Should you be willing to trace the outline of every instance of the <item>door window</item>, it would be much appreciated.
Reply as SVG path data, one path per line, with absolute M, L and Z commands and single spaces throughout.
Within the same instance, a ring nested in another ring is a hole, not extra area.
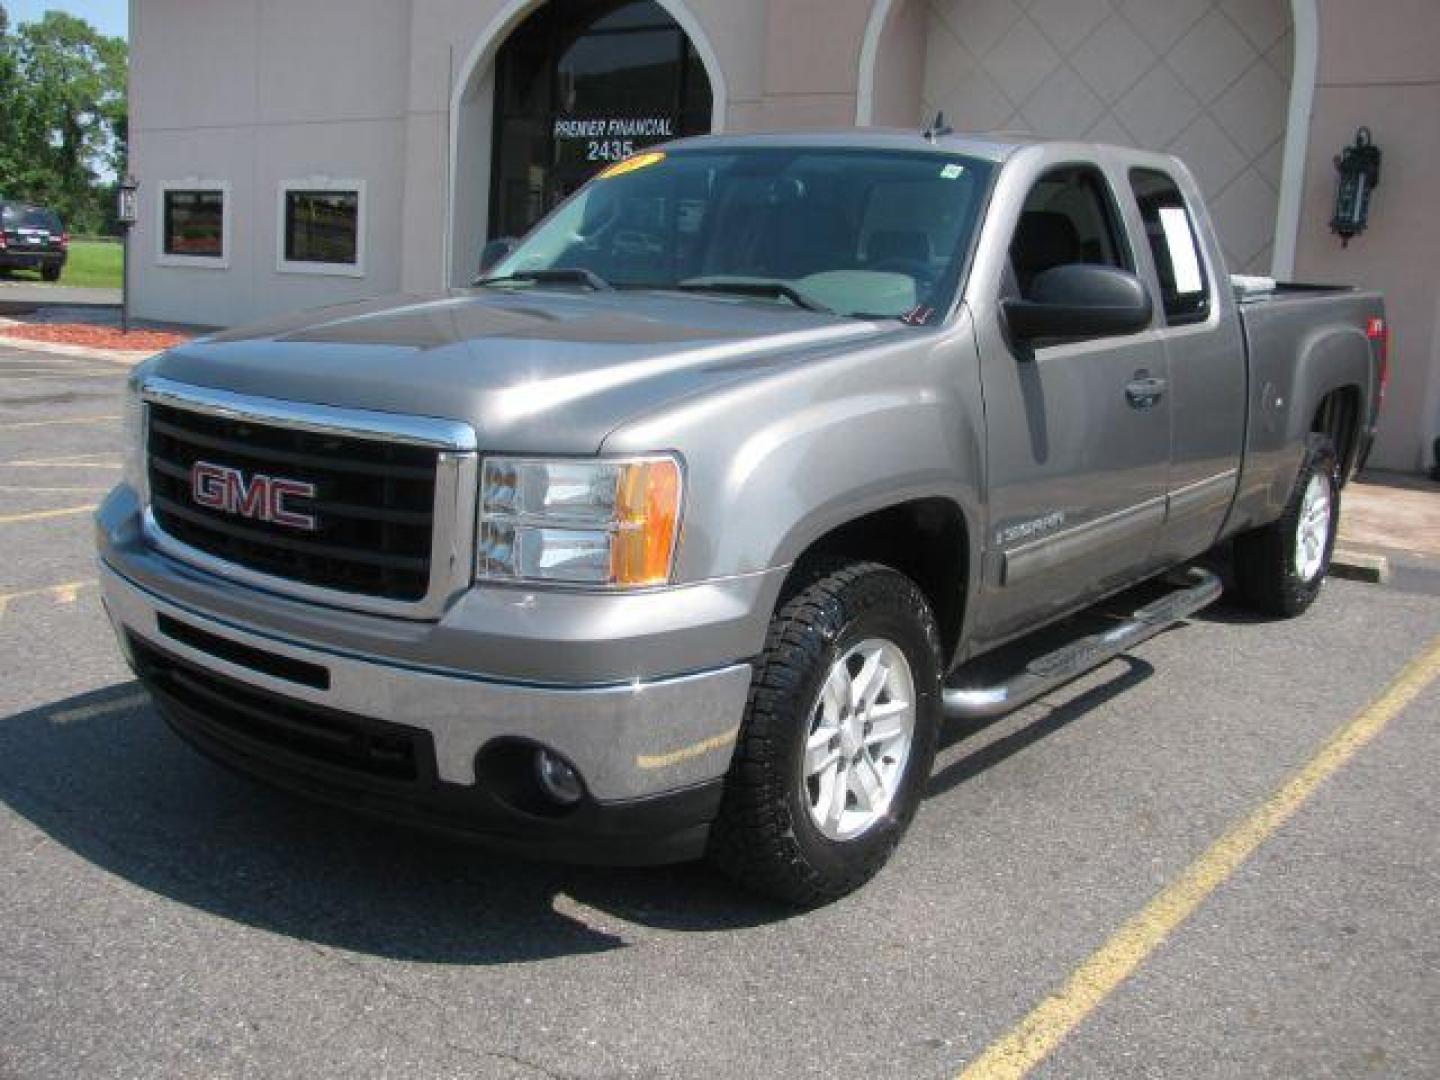
M 1210 305 L 1207 276 L 1193 220 L 1179 188 L 1170 176 L 1157 170 L 1135 168 L 1129 175 L 1144 224 L 1155 267 L 1167 324 L 1172 325 L 1205 321 Z
M 1133 263 L 1122 239 L 1109 186 L 1097 169 L 1085 166 L 1066 166 L 1046 172 L 1035 184 L 1026 199 L 1011 245 L 1010 256 L 1016 287 L 1022 297 L 1028 298 L 1035 279 L 1050 268 L 1082 262 L 1131 270 Z

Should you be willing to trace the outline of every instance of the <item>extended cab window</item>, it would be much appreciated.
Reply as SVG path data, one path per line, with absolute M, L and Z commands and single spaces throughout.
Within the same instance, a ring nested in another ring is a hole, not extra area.
M 1085 166 L 1065 166 L 1046 173 L 1034 184 L 1026 200 L 1010 248 L 1011 265 L 1020 296 L 1028 298 L 1035 278 L 1049 269 L 1066 264 L 1087 263 L 1130 269 L 1132 264 L 1121 237 L 1109 186 L 1097 169 Z
M 1167 323 L 1172 325 L 1204 321 L 1209 311 L 1209 292 L 1205 268 L 1192 218 L 1178 187 L 1171 177 L 1157 170 L 1135 169 L 1130 172 L 1131 183 L 1144 222 L 1160 288 L 1163 307 Z

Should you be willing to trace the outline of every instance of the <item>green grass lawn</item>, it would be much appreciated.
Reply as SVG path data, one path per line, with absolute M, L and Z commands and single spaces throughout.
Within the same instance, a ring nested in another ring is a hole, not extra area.
M 121 245 L 117 242 L 86 240 L 71 240 L 69 254 L 60 279 L 56 284 L 64 286 L 103 288 L 121 288 Z M 38 271 L 8 270 L 11 280 L 45 285 Z

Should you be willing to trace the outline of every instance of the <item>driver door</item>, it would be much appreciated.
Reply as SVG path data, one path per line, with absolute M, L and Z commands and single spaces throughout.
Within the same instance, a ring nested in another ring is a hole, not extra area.
M 981 643 L 999 642 L 1114 589 L 1150 567 L 1164 520 L 1171 423 L 1166 351 L 1156 331 L 1033 347 L 1010 339 L 998 302 L 1008 295 L 1022 297 L 1044 270 L 1070 263 L 1096 263 L 1134 271 L 1135 263 L 1109 179 L 1095 166 L 1070 164 L 1049 168 L 1036 178 L 1015 220 L 991 312 L 977 320 L 986 414 L 989 519 L 984 589 L 987 596 L 976 616 Z

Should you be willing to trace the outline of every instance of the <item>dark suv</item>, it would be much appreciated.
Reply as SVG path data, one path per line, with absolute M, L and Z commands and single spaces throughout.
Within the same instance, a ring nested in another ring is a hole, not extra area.
M 58 215 L 52 210 L 17 202 L 0 202 L 0 270 L 17 269 L 38 270 L 46 281 L 53 282 L 59 279 L 67 257 L 69 238 Z

